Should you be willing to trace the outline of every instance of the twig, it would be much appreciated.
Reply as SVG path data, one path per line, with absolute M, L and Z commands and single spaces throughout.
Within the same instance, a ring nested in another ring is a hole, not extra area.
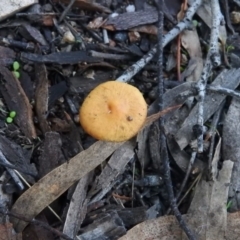
M 60 22 L 64 19 L 66 15 L 69 11 L 73 4 L 74 4 L 76 0 L 71 0 L 68 5 L 62 13 L 59 19 L 59 23 Z
M 164 178 L 168 193 L 169 196 L 170 206 L 174 214 L 178 221 L 180 226 L 184 231 L 190 240 L 195 240 L 195 238 L 192 232 L 188 227 L 185 222 L 181 214 L 178 209 L 176 202 L 176 198 L 175 198 L 172 185 L 172 181 L 170 171 L 168 152 L 167 147 L 166 138 L 163 130 L 164 128 L 164 118 L 160 118 L 159 121 L 159 125 L 161 130 L 160 133 L 160 153 L 163 165 L 164 171 Z M 164 101 L 163 97 L 164 93 L 163 69 L 163 13 L 161 7 L 163 4 L 163 0 L 159 2 L 155 2 L 156 5 L 158 10 L 158 62 L 158 81 L 159 97 L 159 111 L 162 111 L 164 107 L 163 105 Z
M 133 59 L 133 57 L 127 54 L 114 54 L 99 52 L 92 50 L 90 51 L 89 52 L 90 56 L 91 56 L 99 58 L 109 59 L 116 60 L 126 60 Z
M 196 152 L 192 152 L 191 158 L 189 162 L 187 171 L 185 175 L 184 179 L 178 192 L 176 198 L 178 200 L 183 190 L 186 185 L 187 181 L 189 178 L 192 168 L 196 158 L 197 154 Z
M 26 50 L 33 51 L 35 49 L 35 45 L 32 43 L 27 43 L 23 42 L 10 39 L 2 37 L 0 37 L 0 43 L 4 44 L 6 46 L 11 47 L 15 47 Z
M 188 10 L 184 19 L 181 21 L 170 31 L 163 37 L 163 48 L 181 32 L 186 28 L 188 27 L 191 21 L 193 16 L 197 10 L 200 5 L 202 4 L 202 0 L 196 0 Z M 117 81 L 123 82 L 127 82 L 137 73 L 150 61 L 156 53 L 157 51 L 157 45 L 155 45 L 146 55 L 126 70 L 121 76 L 117 78 Z
M 104 44 L 109 44 L 110 41 L 109 40 L 108 33 L 106 29 L 104 29 L 102 30 L 103 36 L 103 40 Z
M 218 0 L 211 0 L 212 18 L 211 36 L 210 41 L 210 48 L 207 57 L 206 62 L 204 66 L 202 75 L 200 79 L 197 84 L 198 90 L 198 98 L 199 102 L 198 107 L 198 122 L 199 136 L 197 137 L 198 141 L 198 151 L 199 153 L 203 152 L 203 126 L 204 120 L 203 116 L 204 112 L 204 101 L 206 93 L 206 88 L 207 80 L 213 67 L 216 67 L 220 65 L 221 61 L 219 51 L 218 43 L 219 31 L 219 27 L 222 17 L 222 15 L 220 9 Z
M 235 97 L 239 99 L 240 99 L 240 92 L 238 91 L 236 91 L 229 89 L 218 86 L 216 86 L 208 85 L 207 88 L 207 90 L 209 90 L 213 92 L 216 92 L 230 96 Z
M 5 209 L 0 208 L 0 213 L 4 215 L 8 215 L 12 217 L 16 218 L 29 223 L 34 225 L 39 226 L 46 229 L 51 232 L 60 237 L 67 240 L 73 240 L 73 239 L 54 228 L 53 228 L 49 225 L 44 222 L 34 219 L 29 220 L 29 219 L 22 215 L 10 212 L 7 210 L 3 210 Z

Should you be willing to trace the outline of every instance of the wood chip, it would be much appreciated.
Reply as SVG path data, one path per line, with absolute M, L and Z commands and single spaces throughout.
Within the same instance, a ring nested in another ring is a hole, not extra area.
M 14 120 L 17 123 L 21 130 L 25 135 L 27 137 L 31 139 L 36 137 L 37 136 L 33 122 L 33 116 L 32 107 L 24 91 L 23 90 L 19 81 L 8 69 L 0 65 L 0 74 L 2 78 L 0 90 L 8 107 L 8 109 L 12 111 L 13 110 L 17 112 L 17 114 Z

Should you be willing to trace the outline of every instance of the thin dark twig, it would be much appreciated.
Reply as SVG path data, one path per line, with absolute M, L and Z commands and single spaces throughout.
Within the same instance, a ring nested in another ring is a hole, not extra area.
M 176 200 L 178 200 L 183 190 L 186 185 L 187 181 L 188 180 L 191 173 L 191 171 L 193 167 L 193 165 L 195 161 L 197 154 L 196 152 L 192 152 L 192 153 L 188 166 L 187 171 L 185 175 L 184 179 L 178 192 L 176 198 Z
M 60 22 L 64 19 L 66 15 L 69 11 L 73 4 L 74 4 L 76 0 L 71 0 L 68 5 L 62 13 L 59 19 L 59 23 Z
M 29 223 L 34 225 L 39 226 L 46 229 L 47 230 L 64 239 L 69 240 L 74 240 L 68 236 L 67 235 L 52 227 L 44 222 L 34 219 L 30 220 L 24 216 L 16 213 L 9 212 L 8 210 L 4 210 L 3 208 L 0 208 L 0 214 L 5 215 L 12 216 L 10 217 L 16 218 Z
M 164 171 L 164 178 L 169 196 L 170 206 L 182 229 L 183 229 L 187 236 L 190 240 L 194 240 L 196 239 L 193 234 L 191 230 L 188 227 L 183 219 L 181 214 L 178 209 L 176 202 L 176 198 L 175 198 L 173 190 L 171 177 L 170 172 L 169 160 L 167 147 L 166 140 L 163 129 L 164 129 L 164 119 L 160 117 L 159 121 L 159 125 L 161 130 L 160 133 L 160 149 L 161 159 L 163 163 Z M 158 5 L 158 1 L 155 2 L 156 5 L 158 10 L 158 19 L 159 17 L 158 24 L 158 74 L 159 102 L 159 111 L 163 111 L 163 95 L 164 91 L 163 70 L 163 13 L 161 7 L 162 5 L 163 7 L 163 1 L 165 0 L 160 0 Z

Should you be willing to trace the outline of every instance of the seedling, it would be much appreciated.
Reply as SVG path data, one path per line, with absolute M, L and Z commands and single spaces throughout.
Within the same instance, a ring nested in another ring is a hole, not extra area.
M 8 114 L 10 115 L 6 118 L 6 122 L 10 124 L 11 123 L 12 123 L 16 115 L 16 111 L 12 111 Z
M 18 71 L 20 67 L 20 66 L 19 62 L 15 61 L 13 64 L 13 69 L 14 71 Z
M 18 71 L 20 67 L 20 66 L 19 62 L 15 61 L 14 60 L 13 67 L 13 73 L 17 79 L 18 78 L 20 77 L 20 73 Z
M 13 73 L 17 79 L 18 78 L 20 77 L 20 73 L 17 71 L 13 71 Z
M 11 111 L 9 114 L 9 117 L 14 118 L 15 118 L 16 114 L 16 112 L 15 111 Z
M 11 123 L 13 122 L 13 118 L 9 117 L 7 117 L 6 120 L 6 122 L 10 124 Z

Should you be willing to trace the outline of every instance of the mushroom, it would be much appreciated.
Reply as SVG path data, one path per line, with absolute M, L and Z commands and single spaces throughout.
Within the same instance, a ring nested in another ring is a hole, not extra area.
M 79 115 L 81 125 L 86 132 L 93 137 L 99 140 L 118 142 L 125 141 L 136 135 L 143 125 L 147 116 L 147 105 L 140 91 L 135 87 L 125 83 L 114 81 L 109 81 L 99 85 L 91 91 L 82 104 Z

